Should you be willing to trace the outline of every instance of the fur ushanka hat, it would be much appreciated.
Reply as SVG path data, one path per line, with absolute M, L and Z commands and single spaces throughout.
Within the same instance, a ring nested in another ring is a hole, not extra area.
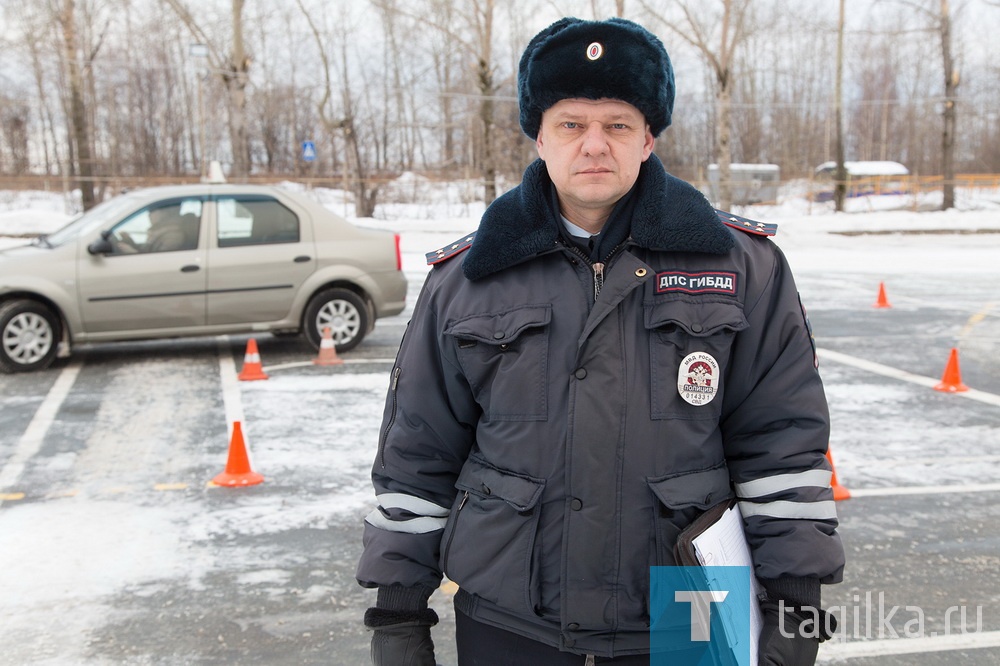
M 655 138 L 670 124 L 675 92 L 672 66 L 662 42 L 640 25 L 624 19 L 612 18 L 605 21 L 585 21 L 574 18 L 563 18 L 537 34 L 528 45 L 519 62 L 518 85 L 521 128 L 528 137 L 536 139 L 544 111 L 560 100 L 569 98 L 614 99 L 629 103 L 643 113 Z

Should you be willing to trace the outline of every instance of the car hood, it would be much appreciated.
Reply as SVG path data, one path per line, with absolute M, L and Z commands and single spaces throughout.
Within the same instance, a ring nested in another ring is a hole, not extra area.
M 51 256 L 54 249 L 48 247 L 29 244 L 14 246 L 0 250 L 0 267 L 36 260 L 37 258 Z

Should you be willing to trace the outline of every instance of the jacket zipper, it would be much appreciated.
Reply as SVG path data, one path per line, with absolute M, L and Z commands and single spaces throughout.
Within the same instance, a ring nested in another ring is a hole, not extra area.
M 389 418 L 383 432 L 379 446 L 379 460 L 381 468 L 385 469 L 384 450 L 388 435 L 395 421 L 397 408 L 397 404 L 396 393 L 398 385 L 398 381 L 401 371 L 401 367 L 396 367 L 393 371 L 390 390 L 391 400 L 391 408 Z
M 605 264 L 598 262 L 591 265 L 594 272 L 594 299 L 596 303 L 604 282 L 604 272 Z
M 591 266 L 594 274 L 594 302 L 596 302 L 603 287 L 606 266 L 631 239 L 626 239 L 614 248 L 611 251 L 604 262 L 591 262 L 587 254 L 575 246 L 563 243 L 565 247 L 583 260 L 587 264 Z
M 457 526 L 458 515 L 465 505 L 470 495 L 469 491 L 464 491 L 463 497 L 455 513 L 453 520 L 452 530 L 445 547 L 442 560 L 443 568 L 447 567 L 447 564 L 449 560 L 450 550 Z

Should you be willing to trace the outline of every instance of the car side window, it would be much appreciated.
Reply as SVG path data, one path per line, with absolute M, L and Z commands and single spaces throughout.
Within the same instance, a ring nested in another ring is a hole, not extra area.
M 201 220 L 202 202 L 198 199 L 185 199 L 153 204 L 134 213 L 111 229 L 108 239 L 112 243 L 113 254 L 126 254 L 153 253 L 197 249 Z
M 245 198 L 234 197 L 217 199 L 218 235 L 218 244 L 220 248 L 283 243 L 297 243 L 300 239 L 300 222 L 298 216 L 277 200 L 263 197 Z

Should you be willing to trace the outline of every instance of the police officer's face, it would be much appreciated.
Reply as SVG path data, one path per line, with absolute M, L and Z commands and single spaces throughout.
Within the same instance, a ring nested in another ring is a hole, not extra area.
M 562 214 L 571 221 L 593 232 L 599 231 L 616 203 L 635 183 L 641 163 L 648 158 L 653 148 L 654 139 L 642 113 L 632 105 L 616 100 L 565 99 L 558 102 L 543 113 L 536 144 L 539 156 L 545 161 L 548 173 L 558 192 Z

